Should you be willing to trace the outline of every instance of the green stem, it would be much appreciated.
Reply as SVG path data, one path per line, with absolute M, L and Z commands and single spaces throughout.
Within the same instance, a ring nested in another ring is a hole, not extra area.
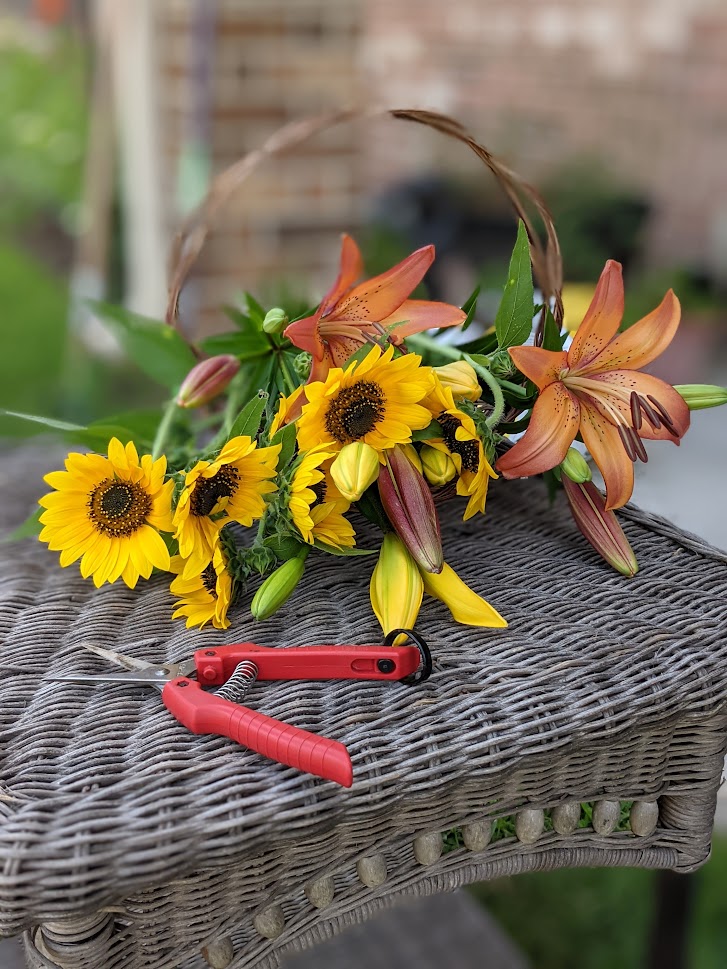
M 499 385 L 505 390 L 516 396 L 522 397 L 524 398 L 529 396 L 528 392 L 524 386 L 502 379 L 499 379 Z
M 291 394 L 297 389 L 299 385 L 294 379 L 289 369 L 283 352 L 280 350 L 278 357 L 280 367 L 284 382 L 289 394 Z
M 415 350 L 419 349 L 423 351 L 428 350 L 439 354 L 452 360 L 459 360 L 464 358 L 465 354 L 454 346 L 443 344 L 439 341 L 424 334 L 416 334 L 406 338 L 406 344 Z
M 156 432 L 152 449 L 152 457 L 155 461 L 163 452 L 177 409 L 176 401 L 173 398 L 167 405 L 164 411 Z
M 492 429 L 498 424 L 503 415 L 505 407 L 505 402 L 502 390 L 496 378 L 492 375 L 490 371 L 475 362 L 473 358 L 467 354 L 463 354 L 463 359 L 472 366 L 476 373 L 481 377 L 493 394 L 493 398 L 494 404 L 492 413 L 487 417 L 485 422 L 487 427 Z

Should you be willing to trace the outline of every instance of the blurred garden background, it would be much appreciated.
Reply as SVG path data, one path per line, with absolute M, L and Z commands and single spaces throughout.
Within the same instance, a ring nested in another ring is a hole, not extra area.
M 684 321 L 678 338 L 660 361 L 660 375 L 675 383 L 727 381 L 727 5 L 721 0 L 471 0 L 288 0 L 2 0 L 0 10 L 0 408 L 82 423 L 162 400 L 163 390 L 128 368 L 118 345 L 94 316 L 90 299 L 121 303 L 138 313 L 160 319 L 166 302 L 165 262 L 175 227 L 202 197 L 212 177 L 290 120 L 352 104 L 429 108 L 451 114 L 541 190 L 553 210 L 564 254 L 566 314 L 582 312 L 607 257 L 625 263 L 628 322 L 646 314 L 672 285 L 682 301 Z M 360 238 L 372 274 L 429 241 L 437 246 L 435 269 L 427 281 L 432 296 L 460 304 L 478 281 L 493 298 L 481 300 L 484 325 L 496 307 L 516 229 L 506 202 L 464 148 L 412 124 L 378 121 L 341 126 L 261 170 L 239 191 L 220 219 L 183 297 L 182 324 L 193 334 L 209 333 L 224 320 L 219 309 L 249 289 L 265 304 L 315 301 L 335 273 L 341 230 Z M 474 890 L 538 969 L 632 969 L 647 965 L 656 877 L 643 871 L 570 872 L 528 875 Z M 722 411 L 697 413 L 682 448 L 662 448 L 640 472 L 634 500 L 727 548 L 724 490 L 727 461 Z M 727 837 L 719 836 L 711 862 L 694 879 L 688 967 L 720 969 L 727 964 Z M 44 426 L 3 416 L 0 429 L 7 447 Z

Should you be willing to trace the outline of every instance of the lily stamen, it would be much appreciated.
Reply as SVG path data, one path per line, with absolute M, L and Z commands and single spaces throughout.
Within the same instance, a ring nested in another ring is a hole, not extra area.
M 679 434 L 669 413 L 661 402 L 650 394 L 649 393 L 648 398 L 657 410 L 666 429 L 673 435 L 678 437 Z
M 634 391 L 631 393 L 630 400 L 630 406 L 633 425 L 636 431 L 641 429 L 643 418 L 641 407 L 641 401 L 638 393 Z

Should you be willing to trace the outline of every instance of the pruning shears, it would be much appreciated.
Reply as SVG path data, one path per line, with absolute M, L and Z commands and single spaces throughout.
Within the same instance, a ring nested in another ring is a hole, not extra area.
M 157 665 L 95 646 L 85 648 L 125 668 L 120 671 L 103 674 L 65 674 L 53 679 L 86 684 L 107 683 L 154 687 L 160 691 L 163 703 L 177 720 L 195 734 L 214 734 L 226 737 L 275 761 L 349 787 L 352 783 L 352 764 L 346 747 L 338 741 L 317 735 L 257 712 L 238 703 L 255 680 L 323 680 L 336 679 L 398 681 L 418 684 L 430 675 L 432 667 L 431 655 L 425 642 L 411 630 L 396 629 L 389 633 L 382 646 L 322 645 L 277 648 L 261 646 L 249 642 L 198 649 L 190 659 Z M 401 633 L 406 634 L 413 645 L 392 646 Z M 207 692 L 204 687 L 222 686 L 217 692 Z

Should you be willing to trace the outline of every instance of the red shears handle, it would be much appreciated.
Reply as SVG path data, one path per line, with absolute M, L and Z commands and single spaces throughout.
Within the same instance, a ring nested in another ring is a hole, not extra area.
M 204 685 L 218 685 L 227 681 L 232 675 L 238 663 L 247 660 L 254 662 L 258 669 L 257 680 L 323 680 L 332 679 L 401 680 L 414 674 L 420 666 L 421 654 L 417 646 L 371 646 L 325 645 L 280 648 L 266 647 L 247 642 L 197 650 L 194 654 L 198 680 Z
M 334 740 L 317 735 L 269 717 L 204 691 L 198 682 L 181 676 L 165 684 L 162 694 L 163 702 L 176 719 L 195 734 L 215 734 L 226 737 L 262 755 L 286 765 L 315 775 L 349 788 L 352 783 L 352 764 L 347 750 L 344 745 Z

